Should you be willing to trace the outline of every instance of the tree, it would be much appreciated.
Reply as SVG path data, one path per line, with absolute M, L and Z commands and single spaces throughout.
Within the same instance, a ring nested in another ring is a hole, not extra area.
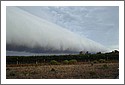
M 101 54 L 101 52 L 97 52 L 97 54 Z
M 83 54 L 83 50 L 82 52 L 81 50 L 79 54 Z

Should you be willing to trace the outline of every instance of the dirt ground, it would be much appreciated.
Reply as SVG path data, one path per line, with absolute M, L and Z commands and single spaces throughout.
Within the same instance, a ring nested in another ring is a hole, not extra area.
M 8 66 L 6 68 L 6 78 L 9 79 L 112 79 L 117 78 L 117 77 L 119 73 L 119 69 L 118 71 L 119 65 L 118 63 L 99 63 L 97 64 L 92 64 L 94 65 L 88 64 L 84 64 L 68 65 L 46 65 L 30 66 L 12 66 L 14 67 Z

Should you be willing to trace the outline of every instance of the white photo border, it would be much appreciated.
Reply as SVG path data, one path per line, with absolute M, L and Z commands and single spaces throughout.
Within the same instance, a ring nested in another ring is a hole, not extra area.
M 124 84 L 124 1 L 1 1 L 1 84 Z M 6 6 L 119 6 L 119 53 L 120 51 L 119 58 L 119 79 L 57 79 L 59 80 L 55 79 L 6 79 Z

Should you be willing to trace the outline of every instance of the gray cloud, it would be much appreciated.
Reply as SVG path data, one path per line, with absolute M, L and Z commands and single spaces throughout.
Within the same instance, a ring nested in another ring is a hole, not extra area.
M 48 49 L 54 51 L 69 51 L 78 52 L 82 50 L 91 52 L 95 52 L 102 51 L 102 52 L 107 51 L 107 48 L 106 48 L 100 44 L 82 36 L 82 37 L 75 33 L 67 29 L 61 27 L 44 19 L 40 18 L 17 7 L 7 7 L 7 16 L 6 14 L 7 21 L 6 23 L 7 29 L 6 31 L 7 45 L 12 45 L 13 49 L 15 45 L 16 46 L 21 46 L 26 47 L 31 49 L 38 48 L 41 50 L 41 49 L 48 50 Z M 12 48 L 8 49 L 11 50 L 11 49 Z

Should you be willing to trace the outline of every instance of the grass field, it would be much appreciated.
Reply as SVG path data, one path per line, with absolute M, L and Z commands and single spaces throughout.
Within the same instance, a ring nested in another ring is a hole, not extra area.
M 79 61 L 79 63 L 72 65 L 41 65 L 43 64 L 39 65 L 35 65 L 37 64 L 32 65 L 28 64 L 22 65 L 7 65 L 6 70 L 6 78 L 9 79 L 113 79 L 117 77 L 119 73 L 118 67 L 119 69 L 119 64 L 117 62 L 113 63 L 97 63 L 92 65 L 88 63 L 80 63 Z

